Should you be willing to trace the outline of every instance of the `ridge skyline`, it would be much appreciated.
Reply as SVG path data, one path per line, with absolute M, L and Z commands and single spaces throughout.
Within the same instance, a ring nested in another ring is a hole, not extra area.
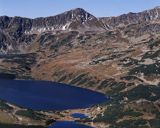
M 0 15 L 6 15 L 12 17 L 16 16 L 23 17 L 33 18 L 40 17 L 46 17 L 56 15 L 67 10 L 73 9 L 78 7 L 82 8 L 86 10 L 92 14 L 97 17 L 102 17 L 106 16 L 109 17 L 114 16 L 118 16 L 122 14 L 126 14 L 130 12 L 134 12 L 135 13 L 140 12 L 144 10 L 149 10 L 147 9 L 153 8 L 159 5 L 160 5 L 160 1 L 158 0 L 153 0 L 155 1 L 149 0 L 146 2 L 145 0 L 137 1 L 139 0 L 131 1 L 125 0 L 119 1 L 115 0 L 109 1 L 102 0 L 100 1 L 96 0 L 92 1 L 93 2 L 83 0 L 79 1 L 70 0 L 69 2 L 65 1 L 66 0 L 55 1 L 45 0 L 45 2 L 42 0 L 36 0 L 32 1 L 30 0 L 26 1 L 14 0 L 14 2 L 13 2 L 9 0 L 0 0 Z
M 85 9 L 80 7 L 70 9 L 59 13 L 54 15 L 46 16 L 36 17 L 34 18 L 22 16 L 12 16 L 4 15 L 0 15 L 0 17 L 5 17 L 6 16 L 12 18 L 18 17 L 23 18 L 30 19 L 35 20 L 33 19 L 46 18 L 53 17 L 64 14 L 68 12 L 79 10 L 80 10 L 89 14 L 93 16 L 94 16 L 94 17 L 99 19 L 100 18 L 111 18 L 118 17 L 123 15 L 127 15 L 131 13 L 136 14 L 141 13 L 147 11 L 153 10 L 156 9 L 160 9 L 160 6 L 155 6 L 155 7 L 148 9 L 137 12 L 133 12 L 131 11 L 127 13 L 125 13 L 115 16 L 104 16 L 98 17 L 93 14 Z

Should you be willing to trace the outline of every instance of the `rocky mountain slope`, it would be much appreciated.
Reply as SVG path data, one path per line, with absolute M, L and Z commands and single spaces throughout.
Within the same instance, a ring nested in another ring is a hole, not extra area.
M 18 17 L 10 17 L 4 16 L 0 17 L 0 76 L 19 79 L 51 80 L 91 89 L 105 93 L 110 97 L 111 101 L 101 105 L 103 111 L 100 115 L 96 112 L 96 108 L 84 111 L 90 113 L 96 113 L 92 115 L 89 118 L 95 122 L 93 125 L 98 128 L 112 127 L 125 128 L 123 127 L 132 128 L 136 127 L 139 128 L 158 128 L 160 123 L 159 116 L 160 118 L 160 8 L 156 6 L 156 8 L 138 13 L 131 13 L 122 15 L 117 17 L 97 18 L 80 8 L 69 11 L 56 16 L 42 18 L 30 19 Z
M 137 27 L 138 34 L 140 34 L 146 31 L 146 32 L 159 31 L 160 27 L 159 24 L 160 12 L 160 8 L 156 6 L 156 8 L 142 12 L 138 13 L 132 13 L 126 14 L 116 17 L 97 18 L 84 10 L 80 8 L 68 11 L 58 15 L 44 18 L 29 19 L 27 18 L 17 17 L 13 17 L 1 16 L 0 19 L 0 52 L 2 53 L 13 52 L 19 53 L 17 52 L 25 52 L 25 48 L 30 44 L 36 41 L 37 36 L 45 32 L 54 32 L 54 33 L 58 31 L 68 31 L 75 30 L 80 32 L 91 31 L 96 31 L 103 32 L 107 30 L 122 29 L 126 32 L 131 27 L 133 26 L 135 30 Z M 140 25 L 141 27 L 137 26 Z
M 137 24 L 146 22 L 147 23 L 155 23 L 157 22 L 158 24 L 160 17 L 160 7 L 155 7 L 154 9 L 148 10 L 138 13 L 134 13 L 130 12 L 131 13 L 121 15 L 117 17 L 109 17 L 99 18 L 101 22 L 102 21 L 109 29 L 114 29 L 115 27 L 119 27 L 126 26 L 132 24 Z
M 26 46 L 27 45 L 31 43 L 36 39 L 37 35 L 41 34 L 44 32 L 54 32 L 62 30 L 64 31 L 75 30 L 83 31 L 90 30 L 95 30 L 99 31 L 104 29 L 103 28 L 102 24 L 98 21 L 98 19 L 89 13 L 84 10 L 80 8 L 76 8 L 78 9 L 71 10 L 67 12 L 54 16 L 43 18 L 30 19 L 26 18 L 18 17 L 13 17 L 1 16 L 0 19 L 0 43 L 1 41 L 0 48 L 0 52 L 4 53 L 9 52 L 21 52 L 25 51 L 23 50 Z

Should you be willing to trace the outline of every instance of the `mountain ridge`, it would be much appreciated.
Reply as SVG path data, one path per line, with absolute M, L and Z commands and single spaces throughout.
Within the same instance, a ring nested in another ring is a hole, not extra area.
M 149 31 L 156 32 L 160 31 L 160 9 L 159 7 L 155 7 L 155 8 L 141 12 L 137 13 L 130 13 L 121 15 L 117 17 L 110 17 L 98 18 L 89 13 L 83 9 L 82 8 L 78 8 L 70 10 L 54 16 L 46 17 L 41 17 L 33 19 L 19 17 L 15 17 L 1 16 L 0 19 L 0 52 L 3 53 L 8 53 L 9 51 L 13 52 L 14 51 L 19 52 L 19 49 L 25 49 L 22 47 L 26 47 L 31 44 L 35 40 L 37 36 L 47 32 L 55 33 L 59 31 L 64 32 L 74 31 L 78 31 L 80 33 L 84 33 L 88 31 L 94 31 L 99 33 L 101 32 L 118 30 L 123 32 L 126 31 L 126 32 L 130 31 L 131 26 L 134 30 L 134 34 L 139 34 L 139 35 Z M 141 24 L 141 26 L 137 25 Z M 132 33 L 133 35 L 133 32 L 129 32 Z
M 113 28 L 121 25 L 122 26 L 126 26 L 124 25 L 139 23 L 144 22 L 148 22 L 158 20 L 160 19 L 160 8 L 158 7 L 154 7 L 156 8 L 151 9 L 136 13 L 128 12 L 130 13 L 119 15 L 121 16 L 111 17 L 101 17 L 100 20 L 105 24 L 111 26 L 110 30 L 111 29 Z
M 49 30 L 47 31 L 64 30 L 77 30 L 81 28 L 86 30 L 88 29 L 89 30 L 93 27 L 92 31 L 93 30 L 104 30 L 113 29 L 116 27 L 123 26 L 140 22 L 148 22 L 160 19 L 160 9 L 159 7 L 155 7 L 155 8 L 148 10 L 143 11 L 138 13 L 133 13 L 131 12 L 127 14 L 123 14 L 119 16 L 113 17 L 96 17 L 81 8 L 77 8 L 58 14 L 54 16 L 42 17 L 35 18 L 33 19 L 29 18 L 25 18 L 17 16 L 13 17 L 4 16 L 0 16 L 0 28 L 3 29 L 6 27 L 9 27 L 14 25 L 14 22 L 18 22 L 19 24 L 23 24 L 27 27 L 26 30 L 27 31 L 34 31 L 34 29 L 37 29 L 37 31 L 43 32 Z M 39 30 L 36 28 L 41 28 Z M 24 19 L 24 23 L 23 21 Z

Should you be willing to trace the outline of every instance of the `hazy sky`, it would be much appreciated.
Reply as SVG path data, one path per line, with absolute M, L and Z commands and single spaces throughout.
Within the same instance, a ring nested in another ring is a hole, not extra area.
M 124 13 L 133 12 L 140 12 L 140 11 L 153 8 L 157 6 L 160 6 L 160 0 L 0 0 L 0 15 L 17 16 L 30 17 L 32 18 L 44 16 L 51 16 L 64 12 L 64 11 L 79 7 L 80 8 L 82 8 L 89 12 L 98 17 L 107 16 L 116 16 Z

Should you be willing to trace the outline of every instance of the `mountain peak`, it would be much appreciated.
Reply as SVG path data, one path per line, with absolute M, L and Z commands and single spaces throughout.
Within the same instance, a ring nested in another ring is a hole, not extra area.
M 68 14 L 72 16 L 72 19 L 81 19 L 83 21 L 87 20 L 92 17 L 95 17 L 82 8 L 77 8 L 70 10 L 64 13 L 67 14 Z
M 72 9 L 72 11 L 79 11 L 88 12 L 82 8 L 74 8 L 76 9 Z
M 75 8 L 68 11 L 68 12 L 81 13 L 88 13 L 85 9 L 81 8 Z

